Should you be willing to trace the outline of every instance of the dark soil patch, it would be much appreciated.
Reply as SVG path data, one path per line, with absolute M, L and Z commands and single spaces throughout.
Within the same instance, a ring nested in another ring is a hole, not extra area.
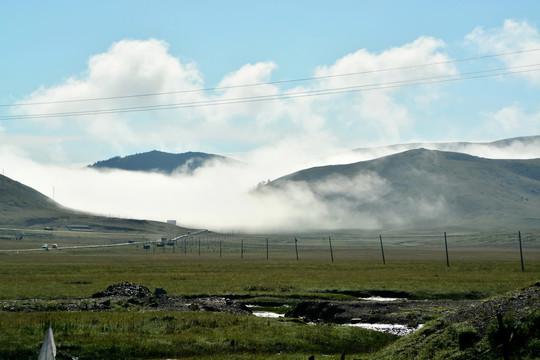
M 296 308 L 286 314 L 286 317 L 296 318 L 300 318 L 307 322 L 325 322 L 342 324 L 358 322 L 363 323 L 374 323 L 397 324 L 412 326 L 417 326 L 442 315 L 452 310 L 459 309 L 465 309 L 471 307 L 474 303 L 470 301 L 451 301 L 417 300 L 375 301 L 367 301 L 363 300 L 355 301 L 325 301 L 316 300 L 312 301 L 301 301 Z
M 126 282 L 109 286 L 104 290 L 94 294 L 88 299 L 67 299 L 46 301 L 37 299 L 18 301 L 0 301 L 0 310 L 16 312 L 51 311 L 109 311 L 117 309 L 142 309 L 166 311 L 210 311 L 240 314 L 251 314 L 250 310 L 244 305 L 231 298 L 216 296 L 185 297 L 169 295 L 164 289 L 158 288 L 153 293 L 145 286 Z

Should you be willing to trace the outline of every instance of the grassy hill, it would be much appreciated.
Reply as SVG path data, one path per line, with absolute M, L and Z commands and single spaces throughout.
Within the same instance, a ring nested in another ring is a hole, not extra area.
M 170 174 L 176 171 L 187 173 L 191 173 L 198 168 L 210 161 L 216 161 L 233 162 L 236 161 L 222 156 L 198 152 L 189 152 L 177 154 L 168 153 L 154 150 L 154 151 L 121 157 L 117 156 L 107 160 L 100 161 L 88 166 L 92 168 L 103 169 L 119 169 L 133 171 L 160 172 Z
M 326 206 L 330 215 L 345 208 L 349 215 L 376 217 L 380 226 L 388 227 L 445 228 L 453 227 L 472 230 L 505 229 L 519 227 L 537 228 L 540 224 L 540 159 L 526 160 L 498 160 L 481 158 L 459 153 L 417 149 L 369 161 L 343 165 L 317 167 L 297 172 L 268 183 L 268 188 L 288 191 L 292 184 L 309 189 L 319 201 Z
M 64 207 L 37 191 L 21 183 L 0 174 L 0 227 L 20 227 L 32 229 L 42 229 L 46 227 L 63 228 L 67 225 L 86 225 L 97 231 L 125 231 L 158 233 L 177 232 L 183 230 L 174 225 L 153 221 L 130 219 L 124 219 L 96 216 Z
M 373 356 L 367 356 L 363 359 L 395 360 L 406 359 L 446 359 L 462 360 L 469 359 L 487 360 L 498 359 L 540 359 L 540 314 L 537 309 L 540 301 L 540 281 L 530 286 L 480 303 L 474 306 L 447 313 L 445 316 L 429 323 L 420 330 L 399 340 L 385 349 Z

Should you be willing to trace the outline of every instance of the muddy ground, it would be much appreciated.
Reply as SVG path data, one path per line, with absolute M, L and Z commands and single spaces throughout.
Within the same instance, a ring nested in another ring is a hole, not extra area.
M 112 285 L 100 292 L 93 294 L 92 298 L 51 300 L 28 300 L 0 301 L 0 310 L 16 312 L 51 311 L 110 311 L 126 309 L 141 309 L 165 311 L 204 311 L 223 312 L 237 314 L 253 314 L 246 304 L 250 304 L 250 296 L 176 296 L 168 294 L 165 289 L 157 288 L 152 292 L 147 287 L 132 283 L 121 283 Z M 376 323 L 397 324 L 416 326 L 430 320 L 457 309 L 467 309 L 478 302 L 474 301 L 458 301 L 414 300 L 398 299 L 394 301 L 371 301 L 367 300 L 347 301 L 333 301 L 311 300 L 302 301 L 285 315 L 286 317 L 307 322 L 323 322 L 343 324 L 348 323 Z M 278 307 L 280 302 L 274 302 L 271 306 Z
M 350 301 L 303 301 L 298 304 L 296 308 L 286 314 L 287 317 L 299 318 L 309 322 L 323 322 L 343 324 L 358 323 L 399 324 L 414 327 L 452 311 L 466 309 L 472 307 L 475 301 L 462 301 L 408 300 L 401 299 L 393 301 L 370 301 L 366 300 Z
M 142 309 L 166 311 L 210 311 L 240 314 L 252 313 L 247 307 L 227 297 L 217 296 L 186 297 L 169 295 L 164 289 L 158 288 L 153 292 L 144 286 L 128 282 L 111 285 L 106 289 L 92 295 L 92 298 L 50 300 L 39 300 L 35 299 L 10 301 L 0 301 L 0 310 L 16 312 L 49 311 L 111 311 L 123 309 Z

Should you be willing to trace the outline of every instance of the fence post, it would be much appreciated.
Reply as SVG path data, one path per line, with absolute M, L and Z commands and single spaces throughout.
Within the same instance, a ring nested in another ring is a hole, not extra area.
M 449 258 L 448 253 L 447 240 L 447 236 L 445 231 L 444 234 L 445 245 L 446 255 L 446 259 L 447 267 L 449 267 Z
M 385 266 L 385 258 L 383 244 L 382 239 L 382 235 L 378 236 L 380 237 L 380 242 L 382 257 L 383 263 Z
M 268 261 L 269 257 L 269 241 L 267 237 L 266 242 L 266 258 Z
M 331 255 L 331 260 L 333 264 L 334 260 L 332 245 L 331 238 L 329 235 L 329 243 Z
M 219 249 L 220 259 L 222 256 L 222 241 L 220 238 L 219 243 Z
M 502 313 L 497 313 L 497 315 L 496 315 L 499 327 L 499 336 L 501 340 L 501 345 L 503 354 L 503 358 L 504 360 L 508 360 L 509 358 L 509 340 L 508 331 L 504 325 L 503 318 L 501 314 Z
M 521 268 L 523 272 L 525 271 L 524 266 L 523 255 L 522 248 L 522 244 L 521 235 L 520 231 L 518 231 L 519 243 L 520 250 L 521 264 Z
M 296 258 L 297 262 L 299 259 L 298 254 L 297 239 L 296 237 L 295 239 L 295 244 Z
M 198 239 L 198 254 L 200 257 L 201 253 L 201 245 L 200 236 Z
M 243 258 L 244 249 L 243 245 L 244 243 L 243 238 L 241 241 L 241 258 Z

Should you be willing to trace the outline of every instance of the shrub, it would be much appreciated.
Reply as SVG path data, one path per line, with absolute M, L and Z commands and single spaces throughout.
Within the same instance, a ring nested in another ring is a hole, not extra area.
M 519 321 L 511 315 L 503 316 L 502 321 L 503 326 L 501 330 L 498 320 L 494 320 L 487 328 L 487 337 L 492 350 L 497 353 L 507 351 L 507 354 L 511 354 L 516 358 L 523 358 L 526 354 L 532 358 L 540 357 L 540 313 L 533 312 L 533 313 Z
M 540 358 L 540 339 L 533 339 L 528 343 L 527 350 L 529 357 L 534 358 Z
M 458 338 L 459 348 L 460 350 L 464 350 L 469 348 L 473 346 L 479 339 L 479 335 L 475 328 L 469 325 L 468 325 L 461 327 L 458 331 Z

